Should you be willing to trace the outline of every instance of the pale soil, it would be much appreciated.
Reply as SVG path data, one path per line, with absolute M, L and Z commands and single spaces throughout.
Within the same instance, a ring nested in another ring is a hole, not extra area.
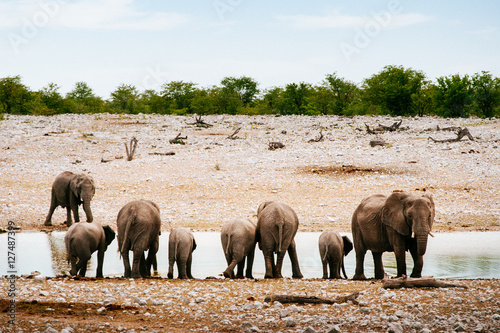
M 233 217 L 253 217 L 258 205 L 267 199 L 285 202 L 296 210 L 300 221 L 299 231 L 319 231 L 330 228 L 349 232 L 352 213 L 363 198 L 374 193 L 389 194 L 395 190 L 417 193 L 432 193 L 436 204 L 434 231 L 459 230 L 500 230 L 500 120 L 420 118 L 402 118 L 406 130 L 375 135 L 366 135 L 365 124 L 375 127 L 379 124 L 390 125 L 398 119 L 387 117 L 342 117 L 206 116 L 203 120 L 215 126 L 205 129 L 186 124 L 194 121 L 194 117 L 147 115 L 63 115 L 51 117 L 19 116 L 6 115 L 0 123 L 0 218 L 2 225 L 12 219 L 22 230 L 41 229 L 50 204 L 50 189 L 54 178 L 64 170 L 88 173 L 94 178 L 97 188 L 92 207 L 95 220 L 115 226 L 116 215 L 121 207 L 129 201 L 142 198 L 153 200 L 160 206 L 164 232 L 177 225 L 187 226 L 199 231 L 208 230 L 220 231 L 221 224 Z M 456 138 L 455 132 L 437 131 L 436 127 L 467 126 L 476 140 L 471 142 L 467 138 L 455 143 L 435 143 L 428 140 L 429 136 L 440 139 Z M 134 159 L 127 162 L 124 145 L 136 136 L 139 143 Z M 59 207 L 53 217 L 54 228 L 64 229 L 65 210 Z M 168 144 L 179 133 L 188 137 L 186 145 Z M 286 147 L 274 151 L 268 150 L 269 141 L 281 141 Z M 370 147 L 369 142 L 374 139 L 384 139 L 388 145 L 384 147 Z M 321 130 L 325 138 L 322 142 L 312 143 L 307 141 L 318 137 Z M 225 138 L 239 127 L 238 139 L 232 140 Z M 152 155 L 174 151 L 174 156 Z M 84 211 L 80 208 L 80 216 L 85 219 Z
M 417 193 L 432 193 L 436 204 L 434 231 L 500 230 L 500 183 L 500 120 L 419 118 L 402 120 L 406 130 L 374 136 L 366 134 L 365 123 L 373 128 L 378 124 L 391 125 L 396 119 L 385 117 L 332 117 L 214 116 L 203 118 L 214 127 L 203 130 L 187 124 L 194 118 L 168 116 L 63 115 L 54 117 L 8 116 L 0 122 L 0 228 L 6 229 L 8 220 L 12 220 L 23 230 L 64 230 L 65 211 L 59 207 L 53 217 L 54 227 L 46 228 L 43 223 L 49 207 L 51 183 L 59 173 L 66 170 L 89 173 L 98 185 L 92 207 L 95 220 L 116 227 L 116 214 L 125 203 L 138 198 L 152 199 L 160 206 L 164 232 L 179 224 L 197 230 L 220 230 L 221 224 L 235 216 L 252 217 L 263 200 L 279 200 L 295 208 L 300 220 L 300 231 L 319 231 L 329 228 L 349 232 L 352 212 L 363 198 L 374 193 L 388 194 L 395 190 Z M 7 325 L 9 280 L 0 277 L 0 331 L 51 332 L 183 332 L 190 331 L 305 332 L 442 332 L 495 332 L 500 330 L 500 280 L 456 280 L 470 288 L 432 288 L 385 291 L 379 281 L 267 280 L 221 280 L 111 279 L 25 278 L 16 279 L 16 327 Z M 305 295 L 331 298 L 361 290 L 360 304 L 328 305 L 265 305 L 263 297 L 273 294 Z M 467 126 L 477 141 L 466 140 L 456 143 L 433 143 L 427 137 L 443 139 L 456 137 L 453 132 L 436 131 L 436 126 Z M 134 136 L 140 141 L 133 161 L 126 161 L 124 144 Z M 168 142 L 180 132 L 188 137 L 186 145 L 173 145 Z M 369 142 L 375 138 L 387 140 L 388 147 L 370 147 Z M 267 149 L 269 141 L 281 141 L 286 148 L 273 151 Z M 325 135 L 324 142 L 308 143 L 321 132 Z M 239 126 L 239 140 L 226 139 Z M 174 151 L 174 156 L 150 155 Z

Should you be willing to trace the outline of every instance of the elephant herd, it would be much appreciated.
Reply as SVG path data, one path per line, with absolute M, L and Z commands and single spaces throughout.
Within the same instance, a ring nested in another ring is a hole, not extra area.
M 419 196 L 403 192 L 394 192 L 388 196 L 377 194 L 364 198 L 352 215 L 352 240 L 332 230 L 326 231 L 320 235 L 318 243 L 323 269 L 323 278 L 341 278 L 341 268 L 345 279 L 344 258 L 354 247 L 356 255 L 356 267 L 353 279 L 366 279 L 363 266 L 366 252 L 370 250 L 373 256 L 376 279 L 383 279 L 385 274 L 382 263 L 382 252 L 395 252 L 398 276 L 406 275 L 406 251 L 410 252 L 414 263 L 411 277 L 421 277 L 423 258 L 434 219 L 435 209 L 432 195 Z M 227 278 L 253 278 L 252 271 L 256 244 L 264 255 L 265 269 L 265 278 L 282 278 L 281 269 L 287 251 L 291 262 L 293 278 L 302 278 L 294 238 L 298 230 L 299 220 L 294 210 L 284 203 L 268 201 L 258 206 L 256 223 L 250 219 L 236 218 L 224 224 L 221 229 L 221 242 L 228 267 L 222 274 Z M 71 268 L 70 274 L 85 276 L 88 261 L 93 252 L 97 251 L 98 262 L 96 277 L 102 277 L 104 253 L 116 234 L 111 228 L 93 220 L 90 203 L 95 192 L 94 182 L 90 176 L 63 171 L 54 181 L 50 209 L 44 224 L 50 226 L 52 214 L 58 205 L 67 209 L 67 224 L 69 228 L 64 239 Z M 156 254 L 158 250 L 161 222 L 159 206 L 148 200 L 135 200 L 122 207 L 117 216 L 117 233 L 118 248 L 124 263 L 124 277 L 138 278 L 151 276 L 151 267 L 157 269 Z M 192 253 L 197 247 L 193 233 L 188 228 L 178 227 L 170 231 L 168 249 L 169 266 L 167 278 L 173 278 L 174 263 L 176 264 L 179 278 L 191 278 Z M 78 205 L 83 205 L 88 222 L 72 224 L 71 215 L 72 210 L 75 222 L 79 222 Z M 132 267 L 129 260 L 129 251 L 133 252 Z M 237 267 L 236 276 L 233 270 Z

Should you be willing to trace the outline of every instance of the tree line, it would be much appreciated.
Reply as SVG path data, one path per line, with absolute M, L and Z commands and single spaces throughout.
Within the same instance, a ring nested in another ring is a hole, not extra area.
M 487 118 L 500 116 L 500 78 L 494 77 L 486 71 L 469 76 L 456 74 L 437 78 L 433 83 L 422 71 L 390 65 L 358 84 L 341 77 L 335 73 L 326 75 L 323 81 L 315 85 L 303 82 L 260 90 L 258 82 L 247 76 L 223 78 L 218 86 L 201 87 L 192 82 L 174 81 L 164 83 L 159 91 L 151 90 L 140 91 L 133 85 L 121 84 L 112 92 L 107 100 L 97 96 L 86 82 L 77 82 L 72 90 L 64 96 L 59 91 L 60 87 L 54 82 L 37 91 L 32 91 L 23 84 L 20 76 L 7 77 L 0 79 L 0 113 L 30 115 L 50 115 L 66 113 L 148 113 L 181 115 L 190 114 L 206 115 L 211 114 L 243 114 L 247 115 L 264 114 L 297 115 L 366 115 L 416 116 L 433 115 L 444 117 L 467 117 L 472 115 Z

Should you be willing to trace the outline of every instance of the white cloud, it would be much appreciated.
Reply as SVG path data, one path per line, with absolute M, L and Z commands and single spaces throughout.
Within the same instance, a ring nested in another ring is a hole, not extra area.
M 69 2 L 58 0 L 33 0 L 17 1 L 11 0 L 0 4 L 0 27 L 20 27 L 27 21 L 36 23 L 36 18 L 48 18 L 46 25 L 55 28 L 68 28 L 90 30 L 140 30 L 157 31 L 166 30 L 186 24 L 189 20 L 188 16 L 176 13 L 140 11 L 134 4 L 134 0 L 80 0 Z
M 295 15 L 293 16 L 279 16 L 275 17 L 280 21 L 289 23 L 299 29 L 320 29 L 343 28 L 361 28 L 369 22 L 373 21 L 377 22 L 381 22 L 382 25 L 393 28 L 414 25 L 430 20 L 431 17 L 416 13 L 402 14 L 392 14 L 387 11 L 381 11 L 369 16 L 361 16 L 343 15 L 336 13 L 332 15 L 320 16 Z

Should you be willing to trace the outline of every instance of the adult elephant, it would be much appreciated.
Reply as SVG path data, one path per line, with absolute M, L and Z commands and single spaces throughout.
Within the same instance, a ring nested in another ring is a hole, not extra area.
M 365 198 L 356 209 L 352 218 L 352 231 L 354 246 L 356 254 L 356 269 L 353 279 L 365 279 L 363 267 L 364 257 L 367 250 L 372 252 L 375 270 L 375 279 L 384 279 L 384 271 L 382 261 L 382 252 L 394 252 L 397 263 L 397 276 L 406 275 L 406 267 L 405 252 L 409 250 L 414 262 L 412 277 L 420 277 L 423 265 L 423 256 L 426 251 L 428 235 L 430 234 L 435 214 L 435 207 L 432 195 L 419 196 L 402 192 L 395 192 L 388 196 L 378 194 Z
M 124 277 L 128 278 L 130 277 L 134 278 L 147 277 L 151 275 L 151 266 L 156 259 L 159 243 L 159 236 L 161 225 L 160 211 L 158 206 L 150 200 L 138 200 L 127 203 L 119 212 L 117 219 L 118 237 L 118 249 L 123 259 L 124 267 Z M 129 260 L 129 251 L 133 251 L 133 262 L 131 268 Z M 145 259 L 144 251 L 148 251 L 148 257 Z
M 292 278 L 302 278 L 303 276 L 300 271 L 294 239 L 298 228 L 299 222 L 297 215 L 292 208 L 283 203 L 268 201 L 261 204 L 258 209 L 257 214 L 258 219 L 256 233 L 256 241 L 263 253 L 265 262 L 265 278 L 282 278 L 281 270 L 283 261 L 286 251 L 288 251 L 292 266 Z M 274 261 L 274 253 L 277 253 L 276 265 Z
M 82 204 L 88 222 L 92 222 L 93 218 L 90 206 L 91 201 L 95 193 L 95 186 L 92 177 L 82 174 L 74 174 L 73 172 L 65 171 L 57 176 L 52 186 L 51 197 L 51 203 L 48 215 L 47 216 L 44 225 L 48 226 L 52 226 L 51 219 L 53 214 L 58 205 L 67 209 L 67 217 L 66 224 L 70 227 L 72 223 L 71 210 L 73 213 L 75 222 L 80 222 L 79 217 L 78 206 Z
M 70 275 L 79 275 L 84 277 L 86 273 L 88 259 L 89 261 L 93 252 L 98 251 L 97 257 L 98 259 L 96 275 L 97 278 L 103 278 L 103 266 L 104 254 L 108 247 L 115 237 L 115 232 L 108 226 L 103 226 L 98 222 L 94 221 L 90 223 L 77 223 L 72 225 L 68 230 L 65 236 L 65 245 L 69 261 L 71 262 L 71 268 Z
M 178 276 L 181 280 L 186 278 L 193 279 L 191 272 L 192 260 L 192 253 L 196 248 L 196 242 L 193 233 L 187 228 L 181 227 L 177 227 L 170 232 L 169 239 L 169 268 L 167 276 L 171 280 L 173 277 L 174 264 L 177 263 L 178 272 Z
M 228 265 L 227 269 L 223 273 L 224 277 L 229 278 L 235 278 L 234 269 L 236 265 L 238 266 L 237 271 L 236 278 L 244 278 L 243 272 L 246 258 L 247 267 L 245 277 L 249 278 L 253 278 L 252 271 L 254 256 L 256 241 L 255 243 L 256 225 L 251 219 L 236 218 L 224 224 L 221 230 L 221 241 L 226 260 Z
M 341 278 L 341 268 L 346 280 L 347 278 L 344 265 L 344 257 L 353 249 L 353 245 L 350 239 L 346 236 L 341 236 L 338 232 L 331 230 L 327 230 L 322 233 L 319 238 L 318 243 L 323 269 L 323 279 L 336 279 Z M 328 267 L 331 273 L 328 276 Z

